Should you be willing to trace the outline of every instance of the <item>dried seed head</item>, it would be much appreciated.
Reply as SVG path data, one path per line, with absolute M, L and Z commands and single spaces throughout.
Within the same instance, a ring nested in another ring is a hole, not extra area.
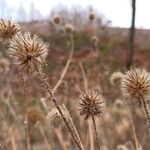
M 46 44 L 36 35 L 31 36 L 31 33 L 27 32 L 28 33 L 21 34 L 17 34 L 11 41 L 9 50 L 9 54 L 13 61 L 18 67 L 21 71 L 28 73 L 31 71 L 35 70 L 39 70 L 45 63 L 46 58 L 48 54 L 48 48 L 47 44 Z
M 52 18 L 52 22 L 55 24 L 60 24 L 61 22 L 61 17 L 58 15 L 54 15 Z
M 121 84 L 122 93 L 125 98 L 131 101 L 131 100 L 137 102 L 135 101 L 139 101 L 140 104 L 140 100 L 149 96 L 150 94 L 150 76 L 148 72 L 146 70 L 142 69 L 132 69 L 134 70 L 127 71 L 127 72 L 123 77 Z
M 101 93 L 100 93 L 96 90 L 87 90 L 86 92 L 81 94 L 80 97 L 81 101 L 80 106 L 81 107 L 80 111 L 80 115 L 84 115 L 86 116 L 85 119 L 87 119 L 91 116 L 103 115 L 102 114 L 104 113 L 105 105 L 105 100 Z
M 48 125 L 49 123 L 51 127 L 57 128 L 61 125 L 63 120 L 62 119 L 61 115 L 60 114 L 56 108 L 54 108 L 48 113 L 47 118 Z
M 116 72 L 112 73 L 109 79 L 110 80 L 110 84 L 113 86 L 119 81 L 123 78 L 123 73 L 119 72 Z
M 122 108 L 123 108 L 124 104 L 122 100 L 120 99 L 116 99 L 114 103 L 114 107 L 119 109 Z
M 72 33 L 74 30 L 74 28 L 72 24 L 66 24 L 64 28 L 65 30 L 65 32 L 70 33 Z
M 4 58 L 1 58 L 0 61 L 0 73 L 5 73 L 9 71 L 9 66 L 10 64 L 8 60 Z
M 96 18 L 94 17 L 96 17 L 94 12 L 90 12 L 89 16 L 89 20 L 92 21 Z
M 2 19 L 0 19 L 0 41 L 9 40 L 13 38 L 19 31 L 20 33 L 20 28 L 18 24 L 14 23 L 10 20 Z
M 41 122 L 41 124 L 44 120 L 43 114 L 38 108 L 34 107 L 29 109 L 28 110 L 27 115 L 29 123 L 32 124 L 36 124 L 37 122 Z
M 91 42 L 95 45 L 97 45 L 99 41 L 99 39 L 96 35 L 91 38 Z

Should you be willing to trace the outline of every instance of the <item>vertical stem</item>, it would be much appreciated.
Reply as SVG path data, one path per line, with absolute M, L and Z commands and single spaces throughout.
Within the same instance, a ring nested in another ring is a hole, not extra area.
M 125 101 L 127 100 L 124 100 L 128 114 L 129 114 L 129 118 L 131 123 L 131 126 L 133 134 L 134 141 L 135 145 L 135 149 L 138 150 L 140 146 L 136 133 L 134 122 L 132 116 L 130 109 L 128 106 L 127 102 Z
M 47 150 L 52 150 L 52 149 L 49 143 L 48 142 L 47 138 L 41 125 L 39 124 L 41 123 L 38 123 L 38 127 L 42 137 L 43 137 L 44 143 L 45 141 L 45 145 L 47 148 Z
M 97 130 L 94 116 L 92 116 L 92 119 L 94 127 L 96 138 L 98 146 L 98 149 L 101 150 L 100 146 L 100 142 L 98 137 L 98 133 Z
M 43 84 L 45 85 L 50 97 L 49 100 L 51 99 L 54 103 L 54 104 L 58 110 L 61 116 L 69 131 L 76 145 L 79 150 L 84 150 L 84 149 L 80 143 L 79 144 L 77 137 L 76 139 L 76 135 L 73 130 L 69 125 L 66 118 L 65 117 L 59 105 L 52 92 L 51 91 L 49 84 L 47 81 L 48 80 L 44 77 L 47 76 L 40 71 L 38 71 L 40 75 L 42 80 L 43 80 Z
M 147 105 L 144 99 L 142 99 L 144 109 L 147 119 L 148 127 L 148 131 L 150 135 L 150 117 L 149 112 L 147 106 Z
M 27 80 L 25 76 L 24 77 L 22 71 L 21 73 L 21 77 L 23 84 L 24 99 L 24 121 L 25 135 L 25 143 L 26 147 L 25 145 L 26 149 L 26 150 L 30 150 L 30 142 L 28 130 L 28 125 L 27 110 L 27 98 L 28 100 L 27 93 L 27 89 L 26 82 Z

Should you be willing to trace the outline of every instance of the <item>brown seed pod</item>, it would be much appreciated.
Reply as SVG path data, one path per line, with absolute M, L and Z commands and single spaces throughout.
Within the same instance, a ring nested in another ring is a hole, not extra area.
M 54 15 L 52 18 L 52 22 L 55 24 L 60 24 L 61 22 L 61 17 L 58 15 Z
M 125 72 L 127 73 L 123 76 L 121 84 L 121 88 L 123 96 L 130 101 L 134 101 L 135 102 L 139 101 L 140 104 L 141 102 L 141 100 L 144 99 L 150 95 L 150 76 L 148 72 L 146 70 L 142 69 L 132 69 L 132 70 Z
M 48 48 L 47 44 L 46 44 L 36 35 L 31 36 L 31 33 L 27 32 L 28 33 L 21 34 L 17 34 L 11 41 L 9 49 L 9 54 L 13 61 L 18 67 L 21 71 L 28 73 L 31 71 L 39 70 L 41 66 L 42 67 L 45 64 L 46 58 L 48 54 Z
M 66 24 L 64 27 L 65 32 L 68 33 L 72 33 L 74 30 L 74 28 L 72 24 Z
M 91 116 L 103 115 L 102 114 L 104 113 L 105 107 L 106 102 L 102 94 L 96 90 L 94 89 L 89 89 L 91 90 L 87 90 L 84 94 L 83 92 L 80 96 L 81 103 L 80 104 L 80 115 L 84 115 L 86 116 L 85 119 L 87 119 Z
M 0 20 L 0 41 L 10 40 L 11 39 L 19 32 L 20 32 L 20 26 L 12 21 L 11 20 L 1 19 Z
M 96 18 L 95 13 L 94 12 L 90 12 L 89 16 L 89 20 L 92 21 Z
M 43 114 L 38 108 L 34 107 L 33 108 L 29 108 L 27 114 L 28 120 L 30 124 L 36 124 L 37 122 L 41 122 L 41 124 L 44 120 Z

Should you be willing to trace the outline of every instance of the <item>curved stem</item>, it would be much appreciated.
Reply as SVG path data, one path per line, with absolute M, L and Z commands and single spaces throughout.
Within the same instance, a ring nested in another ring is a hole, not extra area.
M 52 90 L 52 93 L 55 93 L 58 88 L 62 82 L 62 81 L 65 76 L 65 74 L 66 74 L 70 64 L 71 63 L 74 51 L 74 41 L 72 33 L 70 36 L 71 44 L 71 51 L 67 62 L 63 70 L 59 79 L 56 84 Z

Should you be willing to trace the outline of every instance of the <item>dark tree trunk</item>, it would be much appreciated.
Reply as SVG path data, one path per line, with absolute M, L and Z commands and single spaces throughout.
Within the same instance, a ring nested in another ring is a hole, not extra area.
M 127 69 L 131 69 L 130 68 L 132 64 L 134 49 L 134 42 L 135 28 L 135 21 L 136 7 L 136 0 L 132 0 L 132 15 L 131 26 L 129 32 L 129 43 L 128 47 L 129 45 L 127 53 L 126 66 Z

